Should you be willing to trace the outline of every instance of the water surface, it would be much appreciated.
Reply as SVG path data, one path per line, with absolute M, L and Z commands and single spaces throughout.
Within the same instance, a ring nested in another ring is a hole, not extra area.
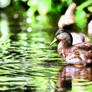
M 28 17 L 18 13 L 12 14 L 9 15 L 8 13 L 4 12 L 2 12 L 0 18 L 0 65 L 0 91 L 19 92 L 66 92 L 91 92 L 92 90 L 92 67 L 79 68 L 73 67 L 75 66 L 66 65 L 66 64 L 60 57 L 57 52 L 57 43 L 50 47 L 50 44 L 53 39 L 55 31 L 57 30 L 57 27 L 54 26 L 50 24 L 48 24 L 50 20 L 50 18 L 47 18 L 48 20 L 47 24 L 45 19 L 42 26 L 42 23 L 38 21 L 33 22 L 35 23 L 33 24 L 27 22 L 28 18 Z

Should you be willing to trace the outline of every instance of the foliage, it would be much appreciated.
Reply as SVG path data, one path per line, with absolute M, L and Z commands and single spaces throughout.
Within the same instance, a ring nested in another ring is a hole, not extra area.
M 62 15 L 66 10 L 71 3 L 74 2 L 77 4 L 77 9 L 75 11 L 75 18 L 77 27 L 83 32 L 84 31 L 87 24 L 87 17 L 88 13 L 84 10 L 86 9 L 89 13 L 92 13 L 92 8 L 91 4 L 92 6 L 92 1 L 90 0 L 83 0 L 79 1 L 73 0 L 28 0 L 28 2 L 27 3 L 30 8 L 29 7 L 28 12 L 30 12 L 30 16 L 35 16 L 33 15 L 39 14 L 40 16 L 44 16 L 48 14 L 49 13 L 60 15 Z M 56 16 L 59 17 L 61 16 Z M 90 17 L 90 14 L 89 15 Z
M 87 23 L 87 13 L 85 12 L 85 8 L 88 8 L 88 11 L 91 12 L 91 8 L 87 6 L 89 6 L 92 5 L 92 1 L 90 0 L 83 2 L 82 4 L 78 6 L 75 13 L 75 17 L 77 26 L 83 30 L 84 30 L 85 27 Z
M 29 5 L 31 9 L 31 13 L 34 15 L 35 12 L 37 11 L 42 15 L 46 14 L 49 10 L 50 12 L 51 6 L 51 0 L 46 1 L 48 0 L 28 0 L 28 5 Z

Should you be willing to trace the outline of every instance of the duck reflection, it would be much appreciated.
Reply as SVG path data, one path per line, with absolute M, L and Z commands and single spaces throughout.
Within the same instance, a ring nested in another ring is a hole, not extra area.
M 80 86 L 78 83 L 81 83 L 81 85 L 84 83 L 86 83 L 85 87 L 86 86 L 90 86 L 91 85 L 92 86 L 92 66 L 84 67 L 79 67 L 81 68 L 70 65 L 66 65 L 68 66 L 65 66 L 59 71 L 58 76 L 58 86 L 56 91 L 54 92 L 66 92 L 70 90 L 72 91 L 70 92 L 76 92 L 71 90 L 73 90 L 73 87 L 77 87 Z M 76 81 L 76 82 L 74 81 L 75 79 Z M 75 91 L 78 92 L 78 91 L 79 90 Z M 76 85 L 77 82 L 77 86 Z M 92 89 L 92 87 L 90 88 Z M 85 92 L 84 90 L 83 92 Z M 74 83 L 74 86 L 73 85 Z

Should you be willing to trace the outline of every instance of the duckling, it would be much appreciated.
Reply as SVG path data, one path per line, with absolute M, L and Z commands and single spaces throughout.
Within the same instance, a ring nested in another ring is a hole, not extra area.
M 74 45 L 72 44 L 73 42 L 73 38 L 71 34 L 70 33 L 63 30 L 59 30 L 55 35 L 56 39 L 60 41 L 59 45 L 58 46 L 58 52 L 61 57 L 70 64 L 77 64 L 84 65 L 84 66 L 88 64 L 92 63 L 92 43 L 86 42 L 82 42 Z M 56 41 L 55 39 L 54 43 Z

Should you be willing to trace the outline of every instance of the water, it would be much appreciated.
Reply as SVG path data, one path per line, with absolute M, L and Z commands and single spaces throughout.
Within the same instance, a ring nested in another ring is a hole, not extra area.
M 79 68 L 73 67 L 75 66 L 66 65 L 66 64 L 60 57 L 57 52 L 57 43 L 55 44 L 51 47 L 50 46 L 51 41 L 53 40 L 54 34 L 57 28 L 54 26 L 48 25 L 48 23 L 46 24 L 45 19 L 43 25 L 41 23 L 37 22 L 32 25 L 30 22 L 29 25 L 26 21 L 27 17 L 23 16 L 20 17 L 20 14 L 8 15 L 7 13 L 3 12 L 2 12 L 0 20 L 1 21 L 0 24 L 1 28 L 0 33 L 0 77 L 0 91 L 13 92 L 92 92 L 92 67 Z

